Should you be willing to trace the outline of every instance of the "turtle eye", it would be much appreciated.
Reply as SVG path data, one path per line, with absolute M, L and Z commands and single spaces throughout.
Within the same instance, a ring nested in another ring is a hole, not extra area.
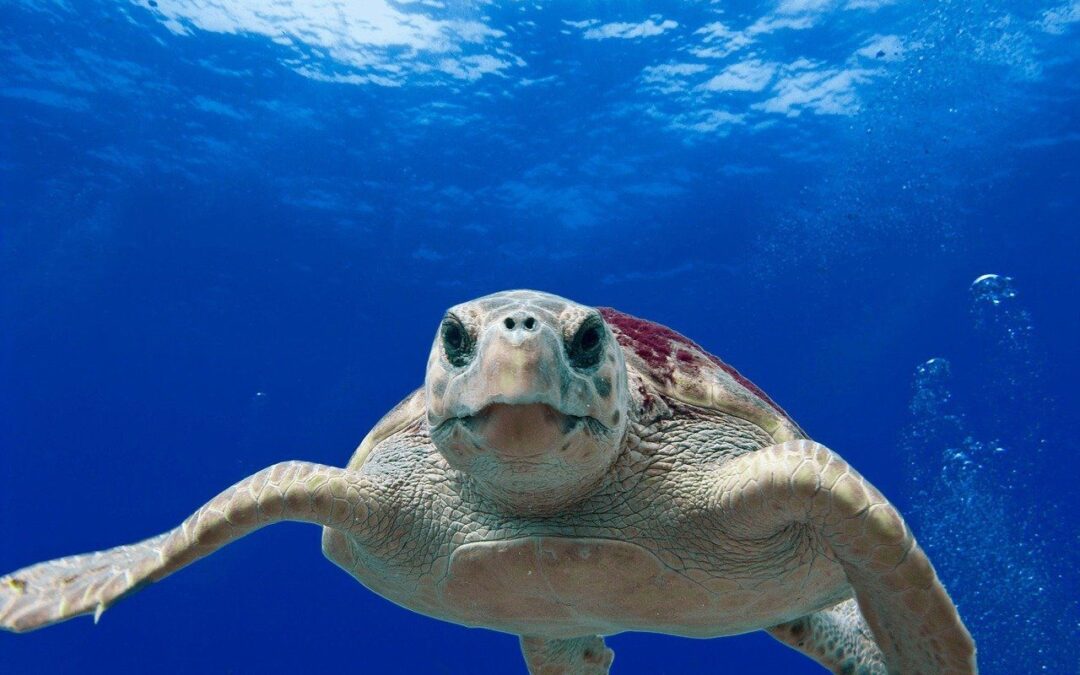
M 467 364 L 472 351 L 472 344 L 468 333 L 464 326 L 456 317 L 445 317 L 440 330 L 444 351 L 449 362 L 456 367 L 461 367 Z
M 568 346 L 568 355 L 571 363 L 575 368 L 582 369 L 590 368 L 598 364 L 601 357 L 604 334 L 602 322 L 598 317 L 590 317 L 584 321 L 577 331 Z

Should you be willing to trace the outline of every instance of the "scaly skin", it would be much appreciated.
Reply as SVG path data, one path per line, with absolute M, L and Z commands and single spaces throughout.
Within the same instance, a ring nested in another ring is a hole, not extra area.
M 120 598 L 267 524 L 289 519 L 321 524 L 325 555 L 372 590 L 399 604 L 440 619 L 518 634 L 526 664 L 532 673 L 602 675 L 613 662 L 601 636 L 633 629 L 704 638 L 762 629 L 837 673 L 974 673 L 974 645 L 938 579 L 894 507 L 836 454 L 805 438 L 792 420 L 737 373 L 672 331 L 606 309 L 605 315 L 554 296 L 518 290 L 453 307 L 433 345 L 425 389 L 410 396 L 371 431 L 345 470 L 293 461 L 265 469 L 224 492 L 167 534 L 137 544 L 31 566 L 0 579 L 0 627 L 22 632 L 82 614 L 98 614 Z

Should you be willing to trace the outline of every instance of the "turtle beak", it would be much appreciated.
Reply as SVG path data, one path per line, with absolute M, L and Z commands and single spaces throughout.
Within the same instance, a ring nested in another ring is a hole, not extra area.
M 503 330 L 494 332 L 483 349 L 477 380 L 478 388 L 486 393 L 486 398 L 491 402 L 500 402 L 514 404 L 546 401 L 557 397 L 557 356 L 552 348 L 551 341 L 537 331 L 527 334 L 522 331 L 507 330 L 502 326 Z
M 481 337 L 475 361 L 468 372 L 469 386 L 456 403 L 453 418 L 444 421 L 447 426 L 458 423 L 476 446 L 506 461 L 538 460 L 564 445 L 568 437 L 577 431 L 588 411 L 567 410 L 561 405 L 560 374 L 563 358 L 561 337 L 526 312 L 516 311 L 494 321 Z
M 484 447 L 509 461 L 539 457 L 560 445 L 565 435 L 573 431 L 580 419 L 559 409 L 558 366 L 557 342 L 536 325 L 530 330 L 523 328 L 528 316 L 511 316 L 495 324 L 495 330 L 485 337 L 473 384 L 475 391 L 484 395 L 462 419 L 472 436 Z
M 560 413 L 581 416 L 588 411 L 567 409 L 563 404 L 564 394 L 560 385 L 564 358 L 561 338 L 552 327 L 542 323 L 526 312 L 518 310 L 497 318 L 479 336 L 475 359 L 458 379 L 460 384 L 455 384 L 445 409 L 437 411 L 442 419 L 474 417 L 491 404 L 525 405 L 530 404 L 545 404 Z

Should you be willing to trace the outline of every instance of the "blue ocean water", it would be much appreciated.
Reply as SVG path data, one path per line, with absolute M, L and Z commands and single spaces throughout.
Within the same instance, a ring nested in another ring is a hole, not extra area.
M 427 350 L 446 306 L 507 287 L 537 288 L 669 324 L 738 368 L 788 410 L 811 435 L 842 454 L 904 511 L 976 637 L 984 673 L 1078 673 L 1078 438 L 1080 203 L 1080 4 L 1075 0 L 804 0 L 652 3 L 391 1 L 0 0 L 0 573 L 49 558 L 131 542 L 169 529 L 222 488 L 270 463 L 293 458 L 342 465 L 373 422 L 422 381 Z M 524 672 L 515 638 L 420 617 L 377 597 L 322 558 L 317 527 L 285 523 L 259 532 L 110 609 L 96 626 L 85 617 L 28 635 L 0 635 L 0 672 Z M 709 641 L 630 633 L 612 637 L 615 673 L 822 672 L 814 664 L 761 633 Z

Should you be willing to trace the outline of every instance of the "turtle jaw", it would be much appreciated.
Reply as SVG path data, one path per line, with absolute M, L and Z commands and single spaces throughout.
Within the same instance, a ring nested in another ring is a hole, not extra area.
M 476 486 L 479 492 L 499 503 L 506 511 L 523 514 L 536 514 L 553 512 L 590 494 L 608 471 L 616 456 L 612 449 L 618 442 L 613 431 L 593 418 L 565 413 L 546 403 L 507 403 L 499 401 L 486 404 L 478 411 L 449 419 L 431 429 L 431 438 L 450 465 L 462 471 Z
M 553 450 L 580 425 L 584 423 L 585 417 L 566 414 L 545 403 L 512 404 L 508 403 L 491 403 L 473 415 L 461 419 L 461 423 L 466 426 L 474 437 L 499 456 L 511 461 L 515 459 L 538 461 Z
M 492 455 L 500 461 L 508 463 L 519 462 L 538 465 L 558 463 L 558 455 L 568 453 L 583 434 L 600 440 L 610 436 L 612 432 L 595 418 L 567 413 L 550 404 L 542 402 L 530 402 L 513 403 L 497 400 L 485 405 L 475 412 L 463 414 L 443 421 L 431 429 L 431 437 L 437 446 L 451 448 L 462 443 L 471 446 L 467 452 L 451 454 L 469 455 L 478 452 Z

